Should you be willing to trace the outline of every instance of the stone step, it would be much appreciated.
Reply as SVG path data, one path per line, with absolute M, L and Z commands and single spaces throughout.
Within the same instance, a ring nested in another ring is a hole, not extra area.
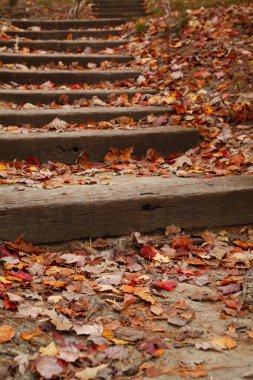
M 96 184 L 88 186 L 66 186 L 54 189 L 24 188 L 13 186 L 0 186 L 0 239 L 5 240 L 12 240 L 24 234 L 25 238 L 35 243 L 44 243 L 61 242 L 70 240 L 108 236 L 120 236 L 134 231 L 145 232 L 152 232 L 170 225 L 178 225 L 184 228 L 198 228 L 246 224 L 251 224 L 253 220 L 253 189 L 252 176 L 232 176 L 208 179 L 145 177 L 138 177 L 134 176 L 113 177 L 104 184 Z
M 27 48 L 35 50 L 46 50 L 63 51 L 67 50 L 71 52 L 85 49 L 88 47 L 95 50 L 102 50 L 108 48 L 114 48 L 126 44 L 130 41 L 126 39 L 118 40 L 59 40 L 35 40 L 27 41 L 17 40 L 13 39 L 13 40 L 4 41 L 0 41 L 0 47 L 13 47 L 17 46 L 20 48 Z
M 30 124 L 34 127 L 38 127 L 51 122 L 55 117 L 70 123 L 83 123 L 89 121 L 100 121 L 111 120 L 123 116 L 133 117 L 136 120 L 143 118 L 150 114 L 154 114 L 156 115 L 173 113 L 172 109 L 167 107 L 159 107 L 152 106 L 150 107 L 95 107 L 63 109 L 64 108 L 52 109 L 40 109 L 26 110 L 0 109 L 0 124 L 9 126 L 11 125 L 15 125 L 19 126 L 23 124 Z
M 25 29 L 29 28 L 33 26 L 37 26 L 44 30 L 58 30 L 75 29 L 79 29 L 84 28 L 82 29 L 95 28 L 102 28 L 112 26 L 119 26 L 125 23 L 125 19 L 119 18 L 114 19 L 101 19 L 65 20 L 36 20 L 38 19 L 30 20 L 32 19 L 27 20 L 23 20 L 13 19 L 11 22 L 12 25 L 20 28 Z
M 31 66 L 37 66 L 42 64 L 46 64 L 52 62 L 57 64 L 60 61 L 67 65 L 77 62 L 81 65 L 84 65 L 88 63 L 100 63 L 105 61 L 126 62 L 133 61 L 134 57 L 130 55 L 110 54 L 111 55 L 105 54 L 84 54 L 80 55 L 72 54 L 38 54 L 2 53 L 0 51 L 0 62 L 7 64 L 23 63 Z
M 62 70 L 17 70 L 13 69 L 13 70 L 2 69 L 0 72 L 0 82 L 4 83 L 13 82 L 21 84 L 41 84 L 47 81 L 51 81 L 55 83 L 68 84 L 79 84 L 83 83 L 92 84 L 98 83 L 102 81 L 107 81 L 112 82 L 132 78 L 136 78 L 142 73 L 135 70 L 105 70 L 107 71 L 97 70 Z
M 76 39 L 84 37 L 101 38 L 106 38 L 110 36 L 118 36 L 123 31 L 120 29 L 110 29 L 106 30 L 82 30 L 78 31 L 64 30 L 52 30 L 30 31 L 9 31 L 6 33 L 10 36 L 14 37 L 18 36 L 22 38 L 28 38 L 34 40 L 49 40 L 53 39 L 64 40 L 69 38 Z
M 104 155 L 113 147 L 123 149 L 134 146 L 134 155 L 138 157 L 145 155 L 149 148 L 153 148 L 163 155 L 167 155 L 171 153 L 184 151 L 198 144 L 198 130 L 189 128 L 171 127 L 159 127 L 155 128 L 126 130 L 117 129 L 113 130 L 89 130 L 74 132 L 53 132 L 18 134 L 0 134 L 0 160 L 9 161 L 16 159 L 21 160 L 33 156 L 37 157 L 41 162 L 54 161 L 69 164 L 73 164 L 80 153 L 84 150 L 89 156 L 90 160 L 97 162 L 103 161 Z
M 10 102 L 18 104 L 33 103 L 33 104 L 40 103 L 45 103 L 47 104 L 52 102 L 61 103 L 62 97 L 68 97 L 69 101 L 71 102 L 75 100 L 83 98 L 87 99 L 91 99 L 95 96 L 102 100 L 106 100 L 109 96 L 113 94 L 117 97 L 124 94 L 128 95 L 130 97 L 134 96 L 136 93 L 147 94 L 154 94 L 157 92 L 154 90 L 131 89 L 117 90 L 62 90 L 52 90 L 48 91 L 44 90 L 0 90 L 0 100 L 7 102 Z

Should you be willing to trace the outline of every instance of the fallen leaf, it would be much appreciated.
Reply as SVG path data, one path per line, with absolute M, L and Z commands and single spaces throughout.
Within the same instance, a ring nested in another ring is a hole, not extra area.
M 44 356 L 39 356 L 35 362 L 35 367 L 37 371 L 40 375 L 41 376 L 46 379 L 51 379 L 55 376 L 57 376 L 61 374 L 63 370 L 63 369 L 58 363 L 57 358 L 46 355 L 42 355 Z
M 11 326 L 7 325 L 1 325 L 0 328 L 0 343 L 2 343 L 6 342 L 10 340 L 15 336 L 16 332 Z
M 217 346 L 224 350 L 228 350 L 236 347 L 237 346 L 237 342 L 232 338 L 228 336 L 216 336 L 211 339 L 211 343 L 215 346 Z
M 79 371 L 75 373 L 75 377 L 76 377 L 81 380 L 88 380 L 93 379 L 97 377 L 98 377 L 98 373 L 108 367 L 109 364 L 102 364 L 96 367 L 90 368 L 88 367 L 81 371 Z

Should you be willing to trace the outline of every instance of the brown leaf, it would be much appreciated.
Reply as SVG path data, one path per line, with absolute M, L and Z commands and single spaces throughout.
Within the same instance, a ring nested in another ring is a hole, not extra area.
M 39 356 L 35 363 L 35 367 L 38 373 L 45 379 L 51 379 L 55 376 L 58 376 L 63 370 L 63 369 L 58 363 L 57 358 L 46 355 L 42 355 L 44 356 Z

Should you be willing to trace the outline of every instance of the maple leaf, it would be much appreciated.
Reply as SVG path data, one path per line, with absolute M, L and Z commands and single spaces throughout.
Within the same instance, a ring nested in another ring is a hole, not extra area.
M 47 250 L 34 246 L 32 243 L 28 242 L 22 236 L 18 238 L 13 242 L 7 242 L 5 243 L 6 247 L 14 250 L 24 252 L 28 254 L 39 254 L 47 252 L 45 251 Z
M 153 258 L 159 253 L 153 246 L 149 245 L 145 245 L 141 248 L 140 253 L 140 255 L 146 259 L 147 259 L 149 260 Z
M 172 240 L 172 248 L 175 249 L 182 248 L 186 250 L 186 251 L 190 251 L 191 249 L 192 244 L 192 240 L 186 237 L 179 237 Z
M 107 153 L 104 157 L 104 161 L 107 162 L 121 162 L 126 163 L 131 162 L 131 155 L 133 152 L 133 147 L 128 147 L 130 148 L 122 149 L 111 148 L 110 152 Z

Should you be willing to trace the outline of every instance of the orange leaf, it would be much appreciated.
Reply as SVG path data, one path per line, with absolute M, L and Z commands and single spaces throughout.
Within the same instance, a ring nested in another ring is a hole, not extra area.
M 32 339 L 32 338 L 40 335 L 42 334 L 38 332 L 35 332 L 31 333 L 24 333 L 20 334 L 21 339 L 28 341 Z
M 22 236 L 18 238 L 13 242 L 8 242 L 5 244 L 7 248 L 10 248 L 15 250 L 24 252 L 30 254 L 38 254 L 45 253 L 46 251 L 46 250 L 35 246 L 31 243 L 24 240 Z
M 192 243 L 192 240 L 186 237 L 181 237 L 183 238 L 177 238 L 173 239 L 172 244 L 172 248 L 175 249 L 182 248 L 186 250 L 190 250 L 190 247 Z
M 65 287 L 67 284 L 67 282 L 63 281 L 56 281 L 44 279 L 43 282 L 45 285 L 52 286 L 56 288 L 58 288 Z
M 111 148 L 109 152 L 104 156 L 104 161 L 107 162 L 130 162 L 131 160 L 131 155 L 133 152 L 133 146 L 125 149 L 121 149 Z
M 14 336 L 16 332 L 8 325 L 3 325 L 1 326 L 0 327 L 0 343 L 3 343 L 8 341 L 12 339 Z

